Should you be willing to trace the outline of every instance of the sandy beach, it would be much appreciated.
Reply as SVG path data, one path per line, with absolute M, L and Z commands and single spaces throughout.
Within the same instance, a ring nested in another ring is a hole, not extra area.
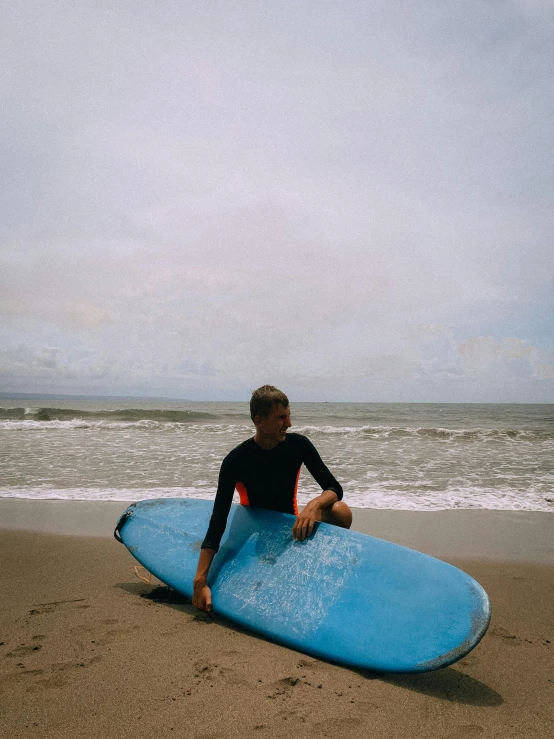
M 0 504 L 0 584 L 0 736 L 5 737 L 126 737 L 181 736 L 199 739 L 308 736 L 353 737 L 547 737 L 554 729 L 554 518 L 549 514 L 526 514 L 478 511 L 423 513 L 356 511 L 355 528 L 438 555 L 468 572 L 486 588 L 493 606 L 492 625 L 480 645 L 460 662 L 437 672 L 406 676 L 363 673 L 317 660 L 259 638 L 216 616 L 206 617 L 155 580 L 149 585 L 136 579 L 132 556 L 109 535 L 124 503 L 68 503 L 2 500 Z

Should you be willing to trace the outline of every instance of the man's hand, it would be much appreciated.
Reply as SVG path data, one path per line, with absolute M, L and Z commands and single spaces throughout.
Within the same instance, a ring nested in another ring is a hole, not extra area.
M 334 491 L 329 490 L 322 493 L 322 494 L 308 503 L 298 515 L 292 530 L 293 538 L 300 541 L 312 535 L 313 528 L 316 521 L 321 521 L 323 517 L 323 511 L 334 504 L 339 499 Z
M 301 541 L 310 536 L 312 533 L 315 522 L 321 520 L 321 507 L 315 500 L 311 500 L 298 515 L 292 530 L 293 538 L 297 540 Z
M 197 584 L 195 581 L 192 602 L 195 607 L 210 614 L 212 610 L 212 597 L 210 588 L 204 584 Z
M 212 561 L 216 553 L 215 549 L 203 548 L 200 552 L 199 560 L 196 574 L 193 583 L 193 595 L 192 602 L 197 608 L 211 614 L 212 606 L 212 601 L 211 590 L 207 585 L 208 575 Z

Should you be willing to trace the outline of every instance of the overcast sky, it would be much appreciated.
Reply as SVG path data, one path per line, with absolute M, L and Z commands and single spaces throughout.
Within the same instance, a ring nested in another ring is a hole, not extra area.
M 164 0 L 20 0 L 2 3 L 0 62 L 1 95 L 0 282 L 0 390 L 23 392 L 148 395 L 208 399 L 244 399 L 260 383 L 275 383 L 297 400 L 554 402 L 554 83 L 554 4 L 548 0 L 446 0 L 255 2 Z

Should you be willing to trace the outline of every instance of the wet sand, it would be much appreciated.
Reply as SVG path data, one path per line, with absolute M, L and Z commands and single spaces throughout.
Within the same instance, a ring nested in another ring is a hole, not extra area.
M 492 625 L 480 645 L 459 663 L 434 673 L 400 676 L 363 673 L 317 660 L 252 635 L 217 616 L 207 617 L 155 581 L 150 586 L 135 578 L 133 558 L 109 534 L 125 504 L 1 501 L 0 508 L 0 737 L 124 737 L 181 736 L 193 739 L 308 736 L 353 737 L 547 737 L 554 729 L 554 517 L 549 514 L 508 514 L 473 511 L 430 514 L 356 510 L 356 528 L 438 555 L 469 572 L 487 589 L 493 606 Z M 76 530 L 89 534 L 75 537 Z

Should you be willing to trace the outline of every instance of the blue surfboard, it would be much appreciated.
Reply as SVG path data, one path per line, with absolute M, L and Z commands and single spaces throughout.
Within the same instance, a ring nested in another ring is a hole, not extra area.
M 423 672 L 450 665 L 473 649 L 485 633 L 490 619 L 490 604 L 484 589 L 466 573 L 438 559 L 389 542 L 323 523 L 317 524 L 311 537 L 299 543 L 290 534 L 295 519 L 292 515 L 233 504 L 221 547 L 212 564 L 209 577 L 214 611 L 268 638 L 316 657 L 358 668 L 388 672 Z M 201 544 L 205 535 L 213 506 L 212 502 L 192 499 L 157 499 L 135 503 L 126 510 L 115 529 L 115 536 L 146 569 L 168 586 L 190 598 Z

